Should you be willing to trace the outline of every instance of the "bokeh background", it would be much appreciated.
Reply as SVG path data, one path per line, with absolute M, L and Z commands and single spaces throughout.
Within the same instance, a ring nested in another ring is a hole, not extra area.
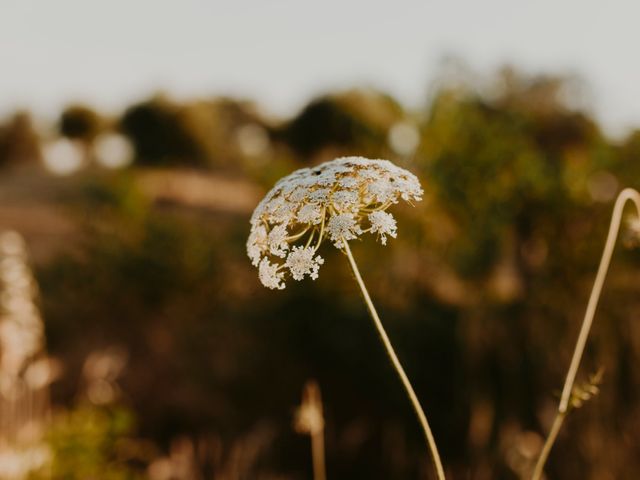
M 621 1 L 590 5 L 579 2 L 401 2 L 382 6 L 371 2 L 154 2 L 0 1 L 0 478 L 14 479 L 291 480 L 312 478 L 309 437 L 296 431 L 294 421 L 305 383 L 315 378 L 323 398 L 327 472 L 330 479 L 430 479 L 431 466 L 416 420 L 368 317 L 344 257 L 329 246 L 323 250 L 326 262 L 317 281 L 290 282 L 286 291 L 264 290 L 244 252 L 251 212 L 272 183 L 290 171 L 348 154 L 387 158 L 419 175 L 426 199 L 414 207 L 398 206 L 399 236 L 385 247 L 366 240 L 352 246 L 388 331 L 430 419 L 450 479 L 526 479 L 550 425 L 602 249 L 615 196 L 625 186 L 640 188 L 640 77 L 636 3 Z M 548 462 L 548 479 L 636 479 L 640 471 L 640 253 L 628 231 L 622 233 L 578 380 L 604 367 L 601 393 L 570 416 Z

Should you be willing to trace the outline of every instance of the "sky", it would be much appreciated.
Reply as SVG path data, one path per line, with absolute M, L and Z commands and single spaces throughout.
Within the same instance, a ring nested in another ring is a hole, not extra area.
M 640 62 L 637 47 L 640 43 L 640 2 L 636 0 L 481 0 L 400 0 L 380 2 L 375 0 L 179 0 L 0 0 L 0 116 L 19 108 L 28 108 L 41 116 L 53 118 L 65 104 L 82 101 L 114 114 L 131 101 L 141 100 L 161 90 L 180 99 L 224 93 L 257 100 L 270 114 L 291 115 L 313 96 L 334 89 L 368 86 L 386 90 L 409 107 L 419 107 L 427 101 L 429 89 L 441 68 L 443 57 L 454 56 L 465 61 L 475 73 L 488 76 L 506 63 L 532 74 L 580 75 L 588 86 L 587 104 L 611 134 L 618 134 L 633 126 L 640 126 Z

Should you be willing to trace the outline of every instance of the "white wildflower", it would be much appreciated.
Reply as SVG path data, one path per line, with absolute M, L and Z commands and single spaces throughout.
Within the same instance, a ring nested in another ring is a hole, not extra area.
M 336 180 L 336 172 L 331 170 L 327 170 L 321 171 L 319 168 L 312 171 L 312 174 L 316 176 L 315 181 L 316 185 L 330 186 L 334 184 Z
M 288 234 L 286 224 L 281 224 L 276 226 L 269 232 L 268 239 L 269 249 L 272 254 L 278 257 L 284 258 L 286 256 L 286 252 L 289 248 L 289 245 L 287 241 Z
M 385 179 L 381 179 L 373 182 L 367 185 L 367 198 L 370 202 L 375 203 L 379 203 L 383 204 L 391 201 L 393 202 L 397 196 L 393 187 L 392 183 Z
M 381 178 L 381 172 L 375 170 L 371 170 L 365 169 L 367 170 L 362 170 L 359 174 L 359 176 L 363 179 L 373 181 L 377 180 Z
M 323 212 L 320 206 L 316 204 L 306 204 L 301 207 L 296 217 L 299 222 L 305 224 L 315 225 L 319 224 L 322 220 L 323 216 Z
M 286 260 L 285 265 L 290 271 L 294 280 L 302 280 L 304 275 L 308 275 L 315 280 L 318 276 L 319 267 L 324 263 L 324 259 L 317 255 L 314 259 L 315 250 L 310 247 L 295 246 L 289 254 Z
M 327 231 L 329 238 L 333 241 L 335 246 L 340 249 L 344 247 L 344 241 L 355 239 L 362 233 L 362 231 L 356 219 L 350 214 L 339 214 L 330 218 L 330 219 L 327 225 Z
M 333 206 L 340 212 L 356 212 L 360 208 L 359 195 L 357 191 L 349 190 L 340 190 L 332 193 L 331 199 Z
M 359 187 L 359 183 L 360 183 L 357 178 L 351 177 L 342 177 L 338 182 L 338 184 L 342 187 L 346 189 L 354 189 L 358 187 Z
M 247 244 L 247 253 L 253 264 L 259 267 L 261 281 L 270 288 L 283 288 L 286 275 L 298 280 L 308 275 L 315 279 L 323 259 L 315 254 L 323 241 L 328 238 L 338 249 L 344 249 L 345 242 L 358 238 L 365 230 L 378 235 L 381 242 L 386 245 L 387 236 L 396 237 L 396 221 L 385 209 L 401 200 L 410 201 L 420 201 L 423 191 L 416 176 L 386 160 L 375 160 L 358 157 L 344 157 L 310 168 L 299 169 L 276 183 L 256 208 L 251 218 L 251 231 Z
M 265 287 L 272 289 L 284 289 L 285 285 L 283 281 L 283 272 L 279 271 L 279 265 L 270 263 L 266 257 L 261 260 L 259 264 L 259 279 Z
M 263 225 L 258 225 L 252 229 L 247 242 L 247 253 L 251 260 L 254 266 L 258 266 L 261 257 L 264 251 L 268 250 L 268 237 L 266 229 Z
M 329 199 L 330 189 L 326 188 L 321 188 L 314 191 L 310 192 L 307 198 L 309 202 L 316 202 L 320 203 L 325 202 Z
M 386 245 L 387 240 L 386 235 L 396 238 L 397 234 L 397 226 L 396 221 L 392 214 L 382 211 L 376 211 L 369 214 L 368 218 L 371 224 L 370 232 L 378 234 L 382 245 Z
M 278 197 L 273 200 L 269 206 L 270 215 L 268 217 L 268 221 L 272 223 L 283 223 L 285 224 L 289 222 L 293 216 L 293 204 L 288 201 L 282 197 Z
M 306 199 L 309 194 L 309 192 L 308 188 L 300 186 L 297 186 L 289 195 L 288 199 L 289 201 L 294 203 L 301 202 Z

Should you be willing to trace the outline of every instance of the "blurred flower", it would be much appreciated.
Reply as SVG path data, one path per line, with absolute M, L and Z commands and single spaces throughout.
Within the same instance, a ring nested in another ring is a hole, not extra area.
M 241 126 L 236 132 L 236 140 L 242 153 L 247 156 L 255 157 L 263 154 L 270 148 L 270 140 L 267 132 L 261 125 L 251 123 Z
M 121 391 L 116 381 L 127 364 L 128 355 L 126 351 L 118 347 L 110 347 L 103 350 L 92 352 L 87 358 L 84 363 L 83 370 L 83 376 L 86 382 L 86 393 L 87 397 L 93 404 L 100 405 L 105 405 L 114 401 Z
M 114 169 L 121 168 L 130 164 L 133 160 L 133 148 L 129 140 L 123 135 L 114 133 L 100 134 L 95 140 L 93 146 L 95 159 L 103 166 Z
M 329 238 L 336 248 L 344 250 L 346 241 L 354 240 L 364 233 L 376 234 L 382 244 L 386 245 L 387 235 L 396 238 L 397 229 L 394 217 L 385 211 L 392 205 L 401 201 L 421 200 L 423 192 L 418 180 L 413 174 L 385 160 L 373 160 L 360 157 L 344 157 L 322 164 L 317 167 L 300 169 L 279 181 L 256 208 L 251 219 L 251 231 L 247 244 L 247 253 L 253 265 L 259 267 L 259 278 L 266 287 L 273 289 L 285 289 L 285 276 L 290 275 L 295 280 L 301 280 L 307 275 L 314 279 L 318 277 L 318 270 L 325 260 L 315 254 L 325 238 Z M 282 263 L 276 258 L 285 259 Z
M 413 124 L 406 122 L 397 122 L 389 129 L 388 138 L 388 144 L 393 150 L 395 152 L 400 155 L 410 155 L 415 152 L 420 142 L 420 135 L 418 129 Z
M 28 264 L 26 246 L 22 237 L 15 231 L 0 232 L 0 479 L 24 479 L 50 462 L 50 450 L 42 443 L 42 430 L 50 413 L 48 387 L 61 370 L 60 364 L 46 357 L 44 345 L 44 326 L 36 305 L 37 287 Z
M 62 365 L 60 361 L 52 358 L 47 358 L 45 357 L 35 361 L 27 367 L 24 373 L 24 378 L 27 385 L 34 390 L 44 388 L 49 385 L 61 375 L 62 371 Z
M 301 406 L 296 411 L 294 421 L 294 427 L 295 431 L 302 434 L 313 435 L 321 433 L 324 428 L 324 421 L 321 397 L 319 386 L 315 381 L 310 381 L 305 384 Z
M 33 478 L 29 475 L 46 466 L 51 460 L 51 452 L 49 448 L 43 445 L 38 445 L 33 447 L 16 449 L 4 448 L 0 451 L 0 478 L 7 480 L 20 480 L 28 478 Z
M 26 258 L 26 251 L 23 238 L 16 232 L 8 231 L 0 233 L 0 374 L 13 382 L 17 379 L 37 354 L 43 351 L 44 345 L 43 325 L 37 308 L 34 304 L 36 289 Z
M 68 175 L 73 173 L 80 169 L 85 162 L 85 154 L 82 145 L 79 141 L 75 141 L 64 138 L 60 138 L 43 146 L 43 160 L 46 168 L 53 173 L 59 175 Z

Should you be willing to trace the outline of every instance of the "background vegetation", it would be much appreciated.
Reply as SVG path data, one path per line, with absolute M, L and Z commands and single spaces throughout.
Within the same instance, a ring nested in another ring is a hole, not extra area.
M 262 288 L 244 250 L 251 210 L 273 181 L 293 169 L 349 154 L 388 158 L 418 174 L 426 191 L 425 201 L 413 208 L 399 207 L 399 237 L 385 248 L 368 241 L 352 247 L 395 345 L 429 417 L 451 478 L 518 479 L 530 468 L 549 427 L 603 245 L 613 199 L 622 186 L 640 187 L 640 130 L 617 142 L 606 137 L 589 113 L 572 107 L 570 100 L 579 87 L 571 78 L 527 77 L 507 69 L 485 83 L 459 78 L 440 83 L 428 105 L 408 110 L 384 93 L 364 89 L 330 93 L 313 100 L 292 119 L 273 119 L 262 114 L 255 103 L 226 98 L 201 99 L 181 104 L 162 94 L 139 102 L 114 118 L 80 104 L 62 112 L 57 132 L 37 130 L 27 113 L 17 113 L 0 124 L 0 148 L 5 204 L 0 210 L 0 226 L 19 229 L 31 247 L 49 353 L 63 364 L 63 374 L 51 387 L 53 406 L 67 413 L 54 416 L 51 437 L 57 478 L 310 479 L 309 439 L 293 432 L 292 418 L 306 380 L 317 379 L 324 401 L 328 474 L 331 479 L 421 479 L 430 474 L 429 460 L 411 409 L 375 335 L 342 255 L 326 247 L 327 261 L 317 282 L 305 281 L 277 293 Z M 550 458 L 548 478 L 579 479 L 635 478 L 640 468 L 640 307 L 640 251 L 618 248 L 581 372 L 584 378 L 602 365 L 606 370 L 601 395 L 571 416 Z M 84 169 L 60 179 L 41 171 L 42 144 L 61 134 L 84 147 Z M 111 172 L 95 162 L 90 147 L 106 132 L 121 132 L 133 146 L 133 164 Z M 99 354 L 111 365 L 93 390 L 86 359 Z

